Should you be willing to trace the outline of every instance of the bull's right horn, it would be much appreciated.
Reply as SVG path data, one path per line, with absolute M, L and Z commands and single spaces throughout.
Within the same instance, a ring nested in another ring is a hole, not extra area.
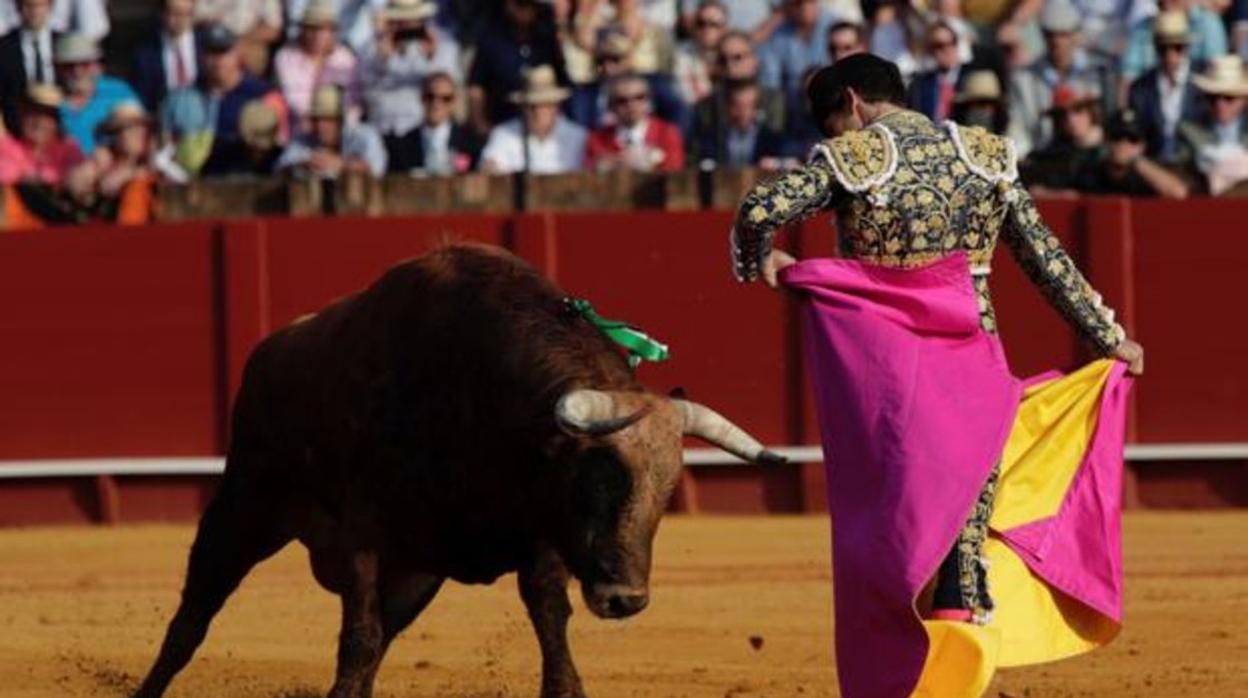
M 561 428 L 570 433 L 592 436 L 604 436 L 617 432 L 634 424 L 649 413 L 653 407 L 647 405 L 628 415 L 619 415 L 615 398 L 609 392 L 587 389 L 578 389 L 563 395 L 558 402 L 555 409 L 556 421 Z
M 747 461 L 763 464 L 779 464 L 786 463 L 787 459 L 769 450 L 743 430 L 715 411 L 699 403 L 683 400 L 672 400 L 681 409 L 685 418 L 684 434 L 699 438 Z

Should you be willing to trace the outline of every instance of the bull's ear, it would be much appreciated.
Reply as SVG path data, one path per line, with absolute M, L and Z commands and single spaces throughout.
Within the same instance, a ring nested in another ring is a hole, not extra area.
M 669 397 L 673 399 L 686 400 L 688 396 L 686 389 L 682 386 L 673 387 L 669 392 Z

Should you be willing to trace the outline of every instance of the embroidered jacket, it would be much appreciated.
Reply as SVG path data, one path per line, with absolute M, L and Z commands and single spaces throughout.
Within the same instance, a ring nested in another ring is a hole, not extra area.
M 979 128 L 962 127 L 949 122 L 939 127 L 917 112 L 901 110 L 884 116 L 866 128 L 817 144 L 807 165 L 756 187 L 743 200 L 733 230 L 734 270 L 739 280 L 756 280 L 776 230 L 829 208 L 836 210 L 842 255 L 894 267 L 916 267 L 961 249 L 969 254 L 983 328 L 997 331 L 987 281 L 991 256 L 1000 236 L 1027 273 L 1069 322 L 1103 354 L 1110 354 L 1126 336 L 1122 328 L 1040 219 L 1031 198 L 1019 182 L 1013 143 Z

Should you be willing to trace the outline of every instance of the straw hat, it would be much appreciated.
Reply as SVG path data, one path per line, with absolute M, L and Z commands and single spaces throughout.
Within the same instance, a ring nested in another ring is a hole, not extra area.
M 1153 24 L 1154 42 L 1168 45 L 1175 44 L 1189 45 L 1192 39 L 1188 17 L 1184 11 L 1165 11 L 1157 15 Z
M 265 150 L 276 146 L 280 129 L 280 115 L 274 107 L 263 99 L 253 99 L 245 104 L 240 114 L 239 131 L 241 140 L 249 146 L 259 149 Z
M 117 104 L 110 113 L 108 118 L 101 126 L 101 131 L 105 133 L 115 133 L 131 126 L 140 125 L 151 126 L 152 120 L 141 104 L 131 101 Z
M 633 43 L 624 32 L 616 30 L 609 30 L 604 32 L 599 36 L 595 46 L 595 55 L 599 57 L 606 56 L 626 58 L 633 52 Z
M 57 86 L 50 84 L 32 83 L 25 94 L 27 104 L 34 107 L 51 110 L 58 110 L 62 104 L 64 98 L 63 93 Z
M 437 15 L 438 11 L 436 0 L 389 0 L 381 13 L 383 19 L 389 21 L 406 21 L 415 22 L 429 19 Z
M 1210 61 L 1203 74 L 1193 76 L 1192 80 L 1196 87 L 1206 94 L 1240 96 L 1248 96 L 1248 76 L 1245 76 L 1243 61 L 1238 55 L 1231 54 L 1215 57 Z
M 57 39 L 54 46 L 54 59 L 56 63 L 68 64 L 94 62 L 101 60 L 102 54 L 97 43 L 86 36 L 73 34 L 68 34 Z
M 341 89 L 334 85 L 323 85 L 316 88 L 313 94 L 309 114 L 311 118 L 334 119 L 341 119 L 344 113 Z
M 1040 26 L 1043 31 L 1049 33 L 1073 33 L 1080 30 L 1082 18 L 1078 9 L 1068 0 L 1049 0 L 1045 5 L 1040 15 Z
M 971 102 L 999 102 L 1002 98 L 1002 90 L 999 78 L 996 73 L 990 70 L 978 70 L 968 74 L 954 98 L 954 103 L 961 104 Z
M 300 20 L 302 26 L 318 27 L 337 26 L 339 15 L 336 2 L 332 0 L 310 0 Z
M 558 103 L 566 99 L 570 93 L 567 89 L 559 85 L 554 69 L 548 65 L 541 65 L 528 70 L 525 74 L 525 86 L 523 90 L 514 92 L 510 95 L 510 101 L 517 104 L 526 105 Z

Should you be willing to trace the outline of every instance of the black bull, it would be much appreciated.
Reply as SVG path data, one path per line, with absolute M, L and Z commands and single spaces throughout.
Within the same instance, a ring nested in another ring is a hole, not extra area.
M 682 468 L 682 436 L 693 434 L 752 461 L 775 458 L 748 436 L 706 407 L 646 392 L 618 351 L 595 327 L 567 310 L 562 293 L 516 257 L 487 247 L 452 246 L 395 267 L 366 290 L 276 333 L 259 345 L 249 360 L 233 415 L 232 438 L 222 485 L 201 519 L 190 556 L 181 603 L 167 631 L 158 659 L 136 695 L 159 696 L 202 641 L 212 618 L 252 567 L 296 538 L 308 548 L 316 581 L 342 598 L 342 624 L 333 696 L 368 696 L 387 645 L 425 609 L 447 577 L 463 583 L 490 583 L 503 574 L 518 570 L 520 591 L 542 648 L 542 697 L 584 695 L 566 640 L 569 574 L 580 579 L 586 604 L 600 618 L 623 618 L 646 607 L 653 536 Z

